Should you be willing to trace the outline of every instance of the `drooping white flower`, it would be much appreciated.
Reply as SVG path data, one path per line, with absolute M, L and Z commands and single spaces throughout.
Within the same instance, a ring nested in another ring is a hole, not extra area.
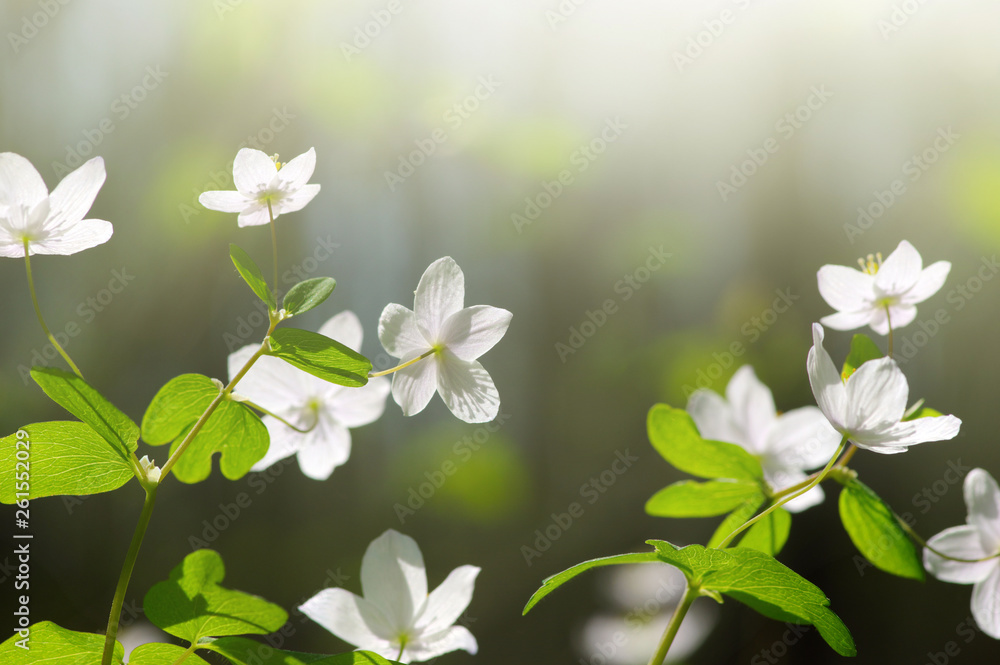
M 199 202 L 208 209 L 230 213 L 239 213 L 237 224 L 241 227 L 269 224 L 268 202 L 275 219 L 281 214 L 300 210 L 320 192 L 320 184 L 307 184 L 315 169 L 316 157 L 314 148 L 281 165 L 262 151 L 244 147 L 238 153 L 233 164 L 233 178 L 237 191 L 205 191 L 199 197 Z
M 475 580 L 481 568 L 469 565 L 459 566 L 433 591 L 428 595 L 426 572 L 421 551 L 414 540 L 393 530 L 388 530 L 369 545 L 363 558 L 361 569 L 362 598 L 342 588 L 324 589 L 299 607 L 300 611 L 338 637 L 357 647 L 403 663 L 425 661 L 460 648 L 474 655 L 479 649 L 475 638 L 465 627 L 454 625 L 471 601 Z
M 908 394 L 907 380 L 895 361 L 889 357 L 870 360 L 862 364 L 845 382 L 823 346 L 824 330 L 820 324 L 813 323 L 814 344 L 808 353 L 807 368 L 812 391 L 819 407 L 835 429 L 859 447 L 885 454 L 905 452 L 909 446 L 925 442 L 947 440 L 956 437 L 961 425 L 960 419 L 950 415 L 902 421 L 907 406 Z
M 770 389 L 757 378 L 750 365 L 738 369 L 727 386 L 725 398 L 708 389 L 699 389 L 690 395 L 687 410 L 704 438 L 732 443 L 741 446 L 760 460 L 766 480 L 774 491 L 780 491 L 804 481 L 807 477 L 806 471 L 822 467 L 836 451 L 841 437 L 832 427 L 819 409 L 812 406 L 803 407 L 778 415 Z M 822 488 L 818 486 L 783 505 L 790 512 L 799 512 L 822 502 L 824 495 Z
M 483 305 L 464 308 L 464 274 L 452 257 L 444 257 L 431 264 L 423 274 L 416 289 L 412 311 L 396 303 L 385 306 L 379 321 L 379 339 L 388 353 L 406 363 L 429 353 L 433 356 L 393 373 L 392 396 L 407 417 L 423 410 L 437 391 L 453 414 L 461 420 L 471 423 L 487 422 L 495 418 L 499 410 L 499 395 L 491 377 L 476 359 L 493 347 L 505 334 L 513 314 L 507 310 Z
M 985 470 L 978 468 L 969 472 L 964 481 L 964 497 L 968 512 L 966 525 L 948 528 L 928 540 L 924 553 L 924 566 L 929 572 L 942 581 L 960 584 L 973 584 L 971 607 L 973 616 L 981 631 L 996 639 L 1000 639 L 1000 489 L 992 476 Z M 948 556 L 968 561 L 952 561 L 932 552 L 930 547 Z M 973 563 L 967 560 L 987 559 Z
M 265 456 L 251 468 L 255 471 L 262 471 L 281 459 L 296 454 L 303 474 L 318 481 L 328 479 L 334 469 L 348 461 L 351 449 L 351 435 L 349 429 L 374 422 L 382 415 L 389 390 L 389 380 L 376 378 L 359 388 L 339 386 L 310 375 L 275 357 L 260 357 L 235 388 L 238 394 L 280 416 L 297 427 L 309 431 L 303 433 L 270 416 L 262 417 L 270 437 L 270 446 Z M 363 332 L 359 320 L 353 312 L 344 311 L 327 321 L 319 330 L 320 334 L 335 340 L 354 350 L 360 350 Z M 256 350 L 256 345 L 248 345 L 228 356 L 228 371 L 231 379 L 242 368 Z
M 66 176 L 50 194 L 39 173 L 27 159 L 14 153 L 0 153 L 0 257 L 25 257 L 24 245 L 27 240 L 29 254 L 70 255 L 106 242 L 112 236 L 113 228 L 109 222 L 96 219 L 84 219 L 106 178 L 104 163 L 102 157 L 94 157 Z
M 939 261 L 924 269 L 920 253 L 905 239 L 885 260 L 869 256 L 867 262 L 863 261 L 861 270 L 845 266 L 825 265 L 817 272 L 819 292 L 829 305 L 838 311 L 821 319 L 822 324 L 837 330 L 850 330 L 869 325 L 877 334 L 886 335 L 890 328 L 898 329 L 912 322 L 917 315 L 916 305 L 935 294 L 943 286 L 951 267 L 950 261 Z

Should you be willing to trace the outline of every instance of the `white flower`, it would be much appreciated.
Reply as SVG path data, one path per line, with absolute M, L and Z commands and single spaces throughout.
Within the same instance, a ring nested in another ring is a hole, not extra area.
M 773 490 L 780 491 L 806 480 L 806 471 L 821 467 L 827 463 L 838 447 L 840 437 L 818 408 L 810 406 L 795 409 L 781 415 L 777 414 L 771 391 L 757 378 L 751 366 L 740 367 L 726 387 L 726 399 L 708 389 L 699 389 L 690 395 L 687 410 L 704 438 L 732 443 L 741 446 L 760 460 L 766 480 Z M 819 486 L 783 505 L 790 512 L 799 512 L 822 502 L 824 495 Z
M 299 607 L 304 614 L 338 637 L 357 647 L 400 662 L 426 661 L 459 648 L 475 655 L 478 649 L 475 637 L 464 627 L 454 625 L 471 601 L 475 580 L 481 568 L 469 565 L 458 567 L 432 592 L 428 595 L 426 573 L 421 551 L 414 540 L 393 530 L 388 530 L 369 545 L 362 561 L 361 580 L 364 598 L 340 588 L 324 589 Z
M 415 292 L 413 311 L 397 304 L 387 304 L 380 317 L 378 336 L 388 353 L 406 363 L 426 354 L 434 355 L 431 359 L 419 361 L 394 373 L 392 385 L 393 398 L 407 417 L 423 410 L 437 391 L 453 414 L 468 423 L 487 422 L 495 418 L 499 410 L 499 395 L 491 377 L 476 360 L 494 346 L 505 334 L 513 315 L 507 310 L 484 305 L 464 308 L 464 275 L 452 257 L 444 257 L 431 264 L 423 274 Z
M 113 228 L 109 222 L 96 219 L 84 219 L 106 178 L 103 159 L 99 157 L 92 158 L 64 178 L 50 194 L 40 175 L 28 160 L 16 153 L 0 153 L 0 257 L 25 257 L 24 244 L 27 240 L 29 254 L 70 255 L 106 242 L 112 236 Z
M 924 550 L 924 567 L 940 580 L 960 584 L 973 584 L 971 607 L 973 616 L 981 631 L 996 639 L 1000 639 L 1000 489 L 991 475 L 983 469 L 976 468 L 968 474 L 964 483 L 964 497 L 968 512 L 966 525 L 949 528 L 928 540 L 928 546 L 954 558 L 971 560 L 994 557 L 974 563 L 947 560 L 928 549 Z
M 268 209 L 268 201 L 275 219 L 281 214 L 300 210 L 320 192 L 320 184 L 306 184 L 315 169 L 316 157 L 314 147 L 280 167 L 276 161 L 261 151 L 244 147 L 238 153 L 233 164 L 233 178 L 237 191 L 205 191 L 199 197 L 199 202 L 206 208 L 222 212 L 239 213 L 238 223 L 240 227 L 268 224 L 270 220 Z
M 263 356 L 257 360 L 235 389 L 240 395 L 269 410 L 301 429 L 309 429 L 307 433 L 300 432 L 270 416 L 262 417 L 270 435 L 270 447 L 263 459 L 251 468 L 255 471 L 262 471 L 280 459 L 296 454 L 303 474 L 317 480 L 326 480 L 336 467 L 345 463 L 350 456 L 351 440 L 349 429 L 374 422 L 383 414 L 390 383 L 385 379 L 372 379 L 365 386 L 358 388 L 339 386 L 310 375 L 275 357 Z M 354 312 L 346 311 L 332 317 L 318 331 L 354 350 L 360 350 L 363 334 L 360 322 Z M 256 345 L 250 345 L 231 354 L 227 363 L 230 379 L 241 369 L 256 350 Z
M 837 330 L 850 330 L 869 325 L 877 334 L 886 335 L 891 325 L 894 330 L 914 321 L 917 312 L 916 305 L 933 295 L 943 286 L 951 267 L 948 261 L 939 261 L 923 270 L 921 256 L 909 242 L 904 240 L 882 263 L 880 254 L 876 264 L 875 257 L 869 256 L 867 262 L 862 261 L 862 270 L 843 266 L 825 265 L 817 272 L 819 292 L 829 305 L 839 312 L 820 319 L 823 324 Z
M 845 382 L 823 346 L 824 331 L 820 324 L 813 323 L 814 344 L 808 353 L 807 366 L 810 383 L 818 405 L 833 427 L 857 446 L 879 453 L 888 454 L 905 452 L 908 446 L 930 441 L 947 440 L 956 437 L 962 422 L 952 415 L 920 418 L 902 422 L 908 399 L 908 382 L 895 361 L 888 357 L 871 360 L 862 364 Z

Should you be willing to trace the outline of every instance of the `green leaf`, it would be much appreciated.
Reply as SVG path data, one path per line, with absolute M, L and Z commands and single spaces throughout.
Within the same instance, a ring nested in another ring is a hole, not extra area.
M 855 478 L 850 480 L 844 485 L 839 498 L 839 512 L 846 531 L 857 548 L 874 566 L 884 571 L 901 577 L 923 581 L 924 570 L 914 545 L 900 525 L 889 506 L 869 488 Z
M 757 522 L 746 531 L 740 541 L 734 544 L 739 547 L 757 550 L 774 557 L 781 551 L 789 536 L 791 525 L 791 514 L 783 508 L 778 508 Z
M 721 478 L 762 482 L 763 472 L 759 461 L 739 445 L 702 439 L 691 417 L 683 410 L 673 408 L 665 404 L 657 404 L 650 410 L 647 421 L 648 434 L 653 447 L 671 464 L 681 470 L 696 476 L 714 479 Z
M 358 651 L 335 655 L 310 654 L 277 650 L 250 639 L 239 637 L 224 637 L 207 644 L 208 648 L 224 656 L 235 665 L 392 665 L 396 661 L 389 661 L 374 653 L 363 651 Z
M 647 513 L 654 516 L 679 518 L 690 517 L 707 517 L 719 515 L 731 511 L 750 499 L 760 495 L 760 487 L 757 483 L 717 481 L 701 482 L 682 480 L 663 488 L 647 501 L 645 508 Z
M 845 360 L 842 371 L 842 379 L 846 381 L 864 362 L 875 359 L 882 358 L 883 354 L 876 344 L 866 334 L 855 334 L 852 339 L 850 350 Z
M 187 555 L 182 563 L 171 571 L 169 580 L 154 585 L 146 595 L 143 604 L 146 616 L 154 624 L 166 632 L 194 644 L 207 637 L 247 634 L 268 634 L 281 628 L 289 617 L 282 608 L 259 597 L 219 586 L 226 574 L 221 556 L 213 550 L 201 549 Z
M 100 665 L 105 641 L 105 635 L 85 633 L 67 630 L 52 622 L 44 621 L 30 626 L 30 637 L 27 649 L 17 646 L 20 636 L 16 634 L 0 645 L 0 661 L 5 665 Z M 121 665 L 124 657 L 124 647 L 116 642 L 112 659 L 112 665 Z
M 235 244 L 230 244 L 230 256 L 235 266 L 240 274 L 253 291 L 268 307 L 273 312 L 276 308 L 276 303 L 274 295 L 267 285 L 266 281 L 257 265 L 247 253 Z
M 135 648 L 130 655 L 128 665 L 174 665 L 187 653 L 187 649 L 177 645 L 158 643 L 148 643 Z M 194 654 L 187 654 L 183 661 L 183 665 L 210 665 L 207 661 Z
M 123 459 L 128 460 L 136 449 L 139 436 L 139 428 L 133 421 L 82 379 L 72 373 L 55 368 L 36 367 L 31 370 L 31 376 L 47 395 L 70 413 L 86 423 L 115 449 Z
M 739 506 L 722 521 L 708 542 L 707 547 L 712 548 L 716 547 L 737 528 L 750 519 L 765 502 L 766 496 L 760 491 L 756 496 L 752 496 Z
M 219 405 L 170 471 L 182 482 L 191 484 L 203 481 L 211 474 L 213 455 L 217 452 L 221 453 L 219 466 L 223 476 L 230 480 L 237 480 L 246 475 L 254 464 L 263 458 L 269 447 L 269 435 L 266 427 L 258 416 L 243 404 L 224 399 Z M 189 430 L 185 430 L 174 442 L 170 449 L 171 456 L 180 445 Z
M 185 374 L 173 378 L 158 391 L 147 409 L 142 421 L 142 438 L 151 445 L 161 445 L 172 441 L 188 429 L 202 415 L 209 405 L 221 393 L 221 388 L 208 377 L 198 374 Z
M 334 279 L 327 277 L 318 277 L 303 281 L 293 286 L 284 296 L 282 306 L 289 315 L 297 315 L 313 309 L 324 302 L 334 291 L 336 284 Z
M 569 580 L 590 569 L 603 566 L 636 563 L 655 563 L 660 560 L 656 553 L 631 553 L 600 558 L 587 561 L 576 565 L 544 580 L 542 586 L 531 597 L 523 610 L 522 615 L 527 614 L 539 601 Z
M 28 425 L 22 428 L 27 434 L 27 439 L 18 439 L 16 433 L 4 438 L 0 443 L 0 503 L 11 504 L 22 498 L 32 499 L 60 495 L 90 495 L 114 490 L 126 484 L 134 475 L 131 465 L 87 424 L 78 422 L 48 422 Z M 18 497 L 17 493 L 25 491 L 27 485 L 28 497 Z M 19 453 L 28 452 L 27 460 L 17 457 Z
M 930 407 L 921 407 L 911 413 L 904 416 L 902 420 L 907 421 L 915 420 L 920 418 L 933 417 L 938 417 L 944 414 Z
M 855 656 L 856 650 L 850 632 L 836 614 L 829 609 L 829 600 L 821 590 L 767 554 L 743 547 L 721 550 L 707 549 L 699 545 L 692 545 L 679 549 L 668 542 L 652 540 L 648 543 L 654 546 L 660 559 L 677 567 L 684 573 L 690 583 L 709 593 L 721 593 L 747 605 L 767 617 L 781 621 L 815 625 L 826 642 L 841 656 Z
M 269 354 L 280 358 L 300 369 L 321 379 L 340 385 L 356 387 L 365 385 L 368 380 L 367 376 L 371 368 L 371 363 L 366 357 L 336 341 L 317 333 L 293 328 L 281 328 L 274 331 L 270 337 L 271 347 Z

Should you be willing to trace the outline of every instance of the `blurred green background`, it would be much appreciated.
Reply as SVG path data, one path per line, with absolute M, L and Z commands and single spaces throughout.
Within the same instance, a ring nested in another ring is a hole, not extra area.
M 79 325 L 67 348 L 93 384 L 137 420 L 160 385 L 184 371 L 224 377 L 227 353 L 262 334 L 252 296 L 227 259 L 227 243 L 237 242 L 268 267 L 271 243 L 266 228 L 237 229 L 235 216 L 206 211 L 196 203 L 201 190 L 231 188 L 231 159 L 247 141 L 286 160 L 315 145 L 321 193 L 306 209 L 278 219 L 281 268 L 339 280 L 334 297 L 299 324 L 314 329 L 341 309 L 354 309 L 367 329 L 363 352 L 388 367 L 375 335 L 379 311 L 390 301 L 410 306 L 418 277 L 431 261 L 450 254 L 467 273 L 467 304 L 499 305 L 515 313 L 508 336 L 482 360 L 501 391 L 503 423 L 495 433 L 455 421 L 437 398 L 425 412 L 407 420 L 391 400 L 381 421 L 354 432 L 353 457 L 325 483 L 305 479 L 295 463 L 232 483 L 216 474 L 200 485 L 165 484 L 130 590 L 128 608 L 202 539 L 224 555 L 230 586 L 260 594 L 291 610 L 334 577 L 359 593 L 358 568 L 367 543 L 390 527 L 414 536 L 423 549 L 432 588 L 461 563 L 483 567 L 465 622 L 480 641 L 480 655 L 448 654 L 446 663 L 601 662 L 581 635 L 588 618 L 609 608 L 596 573 L 569 585 L 522 619 L 519 611 L 543 578 L 584 559 L 643 548 L 646 537 L 704 543 L 717 520 L 664 520 L 645 516 L 642 505 L 656 490 L 682 476 L 654 454 L 645 437 L 645 413 L 656 402 L 685 405 L 684 385 L 722 388 L 738 365 L 751 362 L 783 411 L 813 402 L 805 371 L 810 323 L 831 312 L 816 292 L 815 271 L 911 240 L 926 260 L 954 263 L 948 283 L 896 337 L 914 397 L 965 421 L 959 438 L 890 457 L 860 453 L 853 466 L 899 512 L 912 512 L 924 538 L 965 520 L 962 492 L 949 468 L 981 466 L 1000 476 L 996 418 L 1000 285 L 991 266 L 1000 243 L 1000 8 L 986 1 L 656 2 L 649 0 L 425 0 L 90 2 L 6 0 L 0 10 L 0 149 L 29 157 L 51 188 L 82 159 L 102 154 L 109 176 L 90 214 L 116 225 L 111 242 L 73 257 L 38 257 L 35 267 L 42 305 L 53 331 Z M 858 663 L 923 663 L 955 641 L 961 662 L 995 662 L 1000 644 L 966 627 L 971 588 L 937 582 L 914 583 L 858 566 L 830 499 L 797 518 L 781 560 L 823 588 L 859 643 Z M 33 503 L 32 615 L 76 630 L 103 631 L 117 573 L 142 501 L 136 485 L 77 503 L 54 498 Z M 31 311 L 21 261 L 0 264 L 0 434 L 30 422 L 66 417 L 23 374 L 45 342 Z M 729 602 L 692 663 L 824 663 L 838 660 L 815 634 L 775 651 L 787 628 Z M 585 513 L 528 566 L 521 551 L 575 501 Z M 450 459 L 459 470 L 402 524 L 395 508 Z M 315 625 L 296 618 L 288 649 L 331 652 L 347 646 Z M 639 460 L 591 503 L 580 489 L 627 452 Z M 573 354 L 559 349 L 610 298 L 614 311 Z M 851 335 L 829 332 L 827 349 L 842 359 Z M 950 317 L 932 336 L 917 334 L 940 308 Z M 233 520 L 219 518 L 243 492 L 250 501 Z M 454 449 L 465 436 L 482 444 L 467 460 Z M 783 314 L 772 311 L 780 292 L 793 302 Z M 3 598 L 14 593 L 5 567 Z

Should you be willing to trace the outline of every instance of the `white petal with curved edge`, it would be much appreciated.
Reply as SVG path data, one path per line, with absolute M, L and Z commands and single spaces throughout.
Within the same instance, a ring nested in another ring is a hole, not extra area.
M 334 398 L 329 401 L 327 407 L 331 415 L 346 427 L 353 428 L 369 424 L 379 419 L 384 412 L 387 397 L 390 391 L 390 379 L 383 377 L 378 377 L 370 380 L 365 386 L 357 388 L 345 388 L 337 392 Z
M 992 476 L 986 471 L 980 468 L 976 468 L 969 472 L 965 479 L 963 489 L 965 502 L 968 509 L 968 522 L 978 529 L 984 548 L 989 552 L 1000 552 L 1000 489 Z
M 346 427 L 321 414 L 320 419 L 315 428 L 307 434 L 298 434 L 303 439 L 298 448 L 297 456 L 300 467 L 304 475 L 314 480 L 327 480 L 335 469 L 346 462 L 349 458 L 351 450 L 351 435 Z
M 328 588 L 319 592 L 298 608 L 302 613 L 339 638 L 361 649 L 376 650 L 387 648 L 390 627 L 377 608 L 373 607 L 367 600 L 341 588 Z
M 992 573 L 984 580 L 974 585 L 971 603 L 972 612 L 977 624 L 984 633 L 995 639 L 1000 639 L 1000 566 L 995 563 Z
M 280 198 L 274 205 L 274 216 L 276 217 L 280 214 L 295 212 L 300 210 L 312 200 L 321 190 L 321 186 L 317 184 L 306 185 L 291 193 Z
M 263 458 L 254 464 L 251 470 L 257 472 L 264 471 L 276 463 L 297 453 L 302 439 L 302 434 L 289 427 L 284 423 L 270 416 L 265 416 L 261 419 L 267 428 L 269 436 L 269 447 Z
M 390 303 L 384 309 L 379 319 L 378 332 L 379 341 L 388 353 L 396 358 L 415 357 L 431 349 L 431 344 L 418 329 L 414 312 L 398 304 Z
M 475 566 L 465 565 L 453 570 L 443 582 L 429 594 L 427 601 L 416 625 L 417 630 L 427 634 L 439 633 L 446 630 L 456 622 L 471 602 L 476 578 L 481 569 Z
M 819 322 L 825 326 L 840 331 L 852 330 L 870 324 L 872 317 L 872 311 L 871 308 L 857 311 L 843 311 L 822 317 Z
M 931 297 L 942 288 L 949 274 L 951 267 L 951 263 L 947 261 L 938 261 L 924 269 L 915 285 L 902 296 L 902 302 L 908 304 L 917 304 Z
M 806 406 L 789 411 L 779 416 L 771 432 L 765 447 L 770 457 L 775 458 L 783 467 L 804 470 L 811 470 L 825 465 L 836 451 L 842 438 L 817 407 Z
M 316 153 L 314 148 L 310 148 L 307 152 L 301 154 L 284 164 L 277 172 L 276 177 L 283 191 L 290 192 L 298 190 L 305 185 L 312 176 L 316 166 Z
M 234 388 L 234 392 L 245 397 L 270 411 L 282 411 L 286 409 L 305 406 L 310 396 L 312 386 L 307 379 L 308 375 L 278 358 L 271 356 L 261 356 L 254 364 Z M 258 349 L 258 345 L 247 345 L 229 355 L 227 362 L 230 381 L 245 365 Z
M 804 494 L 793 499 L 781 506 L 788 511 L 796 514 L 822 503 L 825 499 L 825 493 L 822 487 L 817 485 Z M 801 480 L 805 480 L 805 474 Z
M 91 219 L 86 219 L 65 226 L 58 235 L 54 235 L 44 240 L 30 243 L 29 247 L 32 253 L 47 255 L 70 255 L 96 246 L 106 242 L 113 236 L 113 227 L 111 223 L 103 220 Z
M 264 225 L 269 224 L 271 217 L 266 204 L 255 201 L 251 203 L 238 214 L 238 226 L 242 228 L 244 227 Z M 273 216 L 277 217 L 277 213 Z
M 464 361 L 451 355 L 446 350 L 437 358 L 438 370 L 438 390 L 447 406 L 456 417 L 468 423 L 480 423 L 492 421 L 499 412 L 500 400 L 498 392 L 492 379 L 478 361 Z
M 824 265 L 817 273 L 818 289 L 821 295 L 830 306 L 839 311 L 855 311 L 863 309 L 870 304 L 874 295 L 873 287 L 874 283 L 874 277 L 859 270 L 837 265 Z
M 876 293 L 900 295 L 915 286 L 920 278 L 923 266 L 920 254 L 908 241 L 902 240 L 897 247 L 884 261 L 874 276 Z
M 851 440 L 859 446 L 876 452 L 888 454 L 905 451 L 906 447 L 927 442 L 950 440 L 958 434 L 961 426 L 961 420 L 951 415 L 920 418 L 910 421 L 900 422 L 887 429 L 876 432 L 866 433 L 862 436 L 852 436 Z
M 233 176 L 235 187 L 243 194 L 252 198 L 261 190 L 269 185 L 277 173 L 277 168 L 273 160 L 262 151 L 250 148 L 243 148 L 238 153 L 234 161 Z
M 364 597 L 383 613 L 395 634 L 411 628 L 417 612 L 422 608 L 427 596 L 427 586 L 425 566 L 421 552 L 414 539 L 389 529 L 371 543 L 368 547 L 363 558 L 361 570 L 361 579 Z
M 773 425 L 776 417 L 776 411 L 771 391 L 757 377 L 751 365 L 744 365 L 737 370 L 726 387 L 726 397 L 733 410 L 735 420 L 742 425 L 747 437 L 747 445 L 750 452 L 758 454 L 763 452 L 768 432 Z
M 73 224 L 84 218 L 94 201 L 106 178 L 104 162 L 101 157 L 94 157 L 64 177 L 49 196 L 50 209 L 49 218 L 45 225 L 47 229 L 58 228 L 65 224 Z
M 453 314 L 444 322 L 440 335 L 440 340 L 450 352 L 463 360 L 475 360 L 488 351 L 505 335 L 513 314 L 506 309 L 483 305 L 463 309 Z
M 349 310 L 345 310 L 332 317 L 321 326 L 318 333 L 337 341 L 355 351 L 360 351 L 363 338 L 363 329 L 360 321 L 356 314 Z
M 48 196 L 48 190 L 42 178 L 30 161 L 18 154 L 9 152 L 0 153 L 0 203 L 7 205 L 17 205 L 32 208 Z
M 438 388 L 438 364 L 435 358 L 427 358 L 396 372 L 393 375 L 391 390 L 394 400 L 402 409 L 404 416 L 411 416 L 423 411 Z
M 199 195 L 199 203 L 207 209 L 228 213 L 240 213 L 255 202 L 238 191 L 226 190 L 228 191 L 206 191 Z
M 997 565 L 997 560 L 970 563 L 946 559 L 925 548 L 923 554 L 924 566 L 927 571 L 942 581 L 960 584 L 971 584 L 985 579 Z M 984 550 L 977 529 L 971 525 L 962 525 L 946 529 L 927 540 L 928 545 L 948 556 L 961 559 L 979 559 L 993 554 Z
M 814 322 L 812 327 L 814 343 L 807 356 L 807 371 L 812 391 L 819 407 L 835 429 L 842 430 L 847 412 L 847 393 L 839 372 L 823 346 L 824 332 L 822 326 Z
M 898 304 L 890 306 L 888 316 L 873 317 L 872 329 L 879 334 L 887 335 L 890 322 L 892 329 L 899 329 L 913 322 L 917 315 L 917 308 L 910 304 Z M 885 315 L 885 309 L 881 308 L 880 314 Z
M 478 651 L 478 645 L 474 636 L 464 626 L 454 626 L 440 633 L 423 637 L 411 646 L 407 647 L 405 655 L 413 661 L 426 661 L 449 652 L 461 649 L 475 655 Z
M 430 337 L 430 341 L 437 342 L 444 323 L 450 316 L 464 308 L 464 275 L 461 269 L 451 257 L 444 257 L 432 263 L 425 271 L 419 281 L 414 298 L 414 311 L 418 325 L 422 327 Z
M 880 358 L 864 362 L 848 379 L 846 383 L 848 421 L 846 424 L 852 433 L 865 432 L 888 427 L 900 421 L 906 409 L 908 394 L 908 385 L 904 375 L 892 358 Z
M 697 427 L 702 438 L 732 443 L 746 447 L 746 436 L 741 425 L 736 422 L 731 405 L 723 398 L 712 390 L 702 388 L 695 391 L 690 395 L 686 409 Z

